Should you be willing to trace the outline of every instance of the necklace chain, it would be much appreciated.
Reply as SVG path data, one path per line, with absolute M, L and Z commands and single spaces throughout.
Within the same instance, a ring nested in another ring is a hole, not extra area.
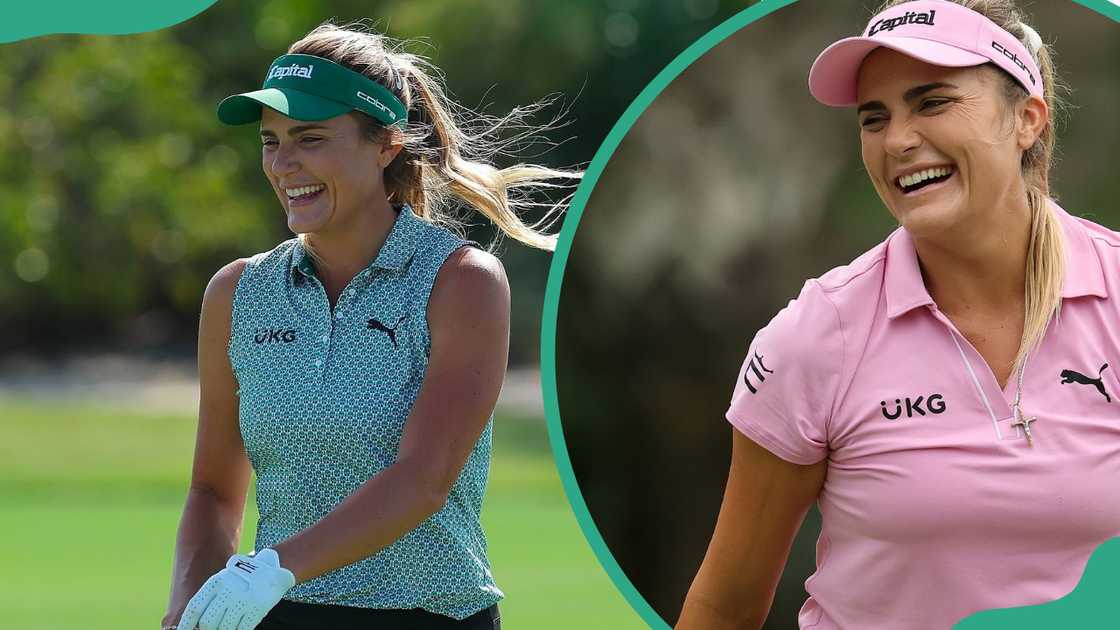
M 1027 361 L 1025 357 L 1023 362 L 1020 366 L 1018 371 L 1016 393 L 1014 402 L 1012 406 L 1015 419 L 1010 426 L 1021 426 L 1024 431 L 1028 446 L 1033 448 L 1033 438 L 1030 425 L 1038 419 L 1035 417 L 1024 417 L 1021 406 L 1021 402 L 1024 373 Z
M 1017 411 L 1020 407 L 1022 388 L 1026 361 L 1025 358 L 1023 363 L 1018 370 L 1017 380 L 1017 384 L 1015 400 L 1013 406 Z

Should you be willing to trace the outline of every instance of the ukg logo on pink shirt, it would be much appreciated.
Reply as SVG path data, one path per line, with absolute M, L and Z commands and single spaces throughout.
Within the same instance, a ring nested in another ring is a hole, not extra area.
M 904 412 L 907 418 L 911 418 L 916 415 L 924 416 L 928 413 L 935 415 L 942 413 L 946 410 L 947 405 L 942 395 L 937 393 L 927 396 L 918 396 L 912 399 L 908 397 L 900 399 L 895 399 L 893 412 L 888 411 L 887 401 L 880 401 L 882 415 L 889 420 L 895 420 L 901 417 Z M 921 407 L 924 401 L 926 408 Z

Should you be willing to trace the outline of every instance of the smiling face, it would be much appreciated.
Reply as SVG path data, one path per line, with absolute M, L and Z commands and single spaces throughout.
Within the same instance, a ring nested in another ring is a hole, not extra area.
M 265 106 L 261 118 L 262 168 L 286 212 L 290 229 L 295 233 L 320 233 L 344 231 L 353 226 L 360 212 L 376 203 L 384 203 L 386 196 L 383 179 L 384 166 L 395 156 L 395 149 L 367 141 L 363 136 L 355 114 L 346 114 L 322 121 L 308 122 L 291 119 Z
M 858 106 L 863 163 L 879 195 L 894 217 L 915 236 L 928 236 L 982 220 L 983 213 L 1026 208 L 1025 187 L 1020 168 L 1022 151 L 1034 141 L 1019 122 L 1022 108 L 1008 107 L 998 72 L 988 67 L 950 68 L 931 65 L 886 48 L 873 51 L 862 64 L 859 75 Z

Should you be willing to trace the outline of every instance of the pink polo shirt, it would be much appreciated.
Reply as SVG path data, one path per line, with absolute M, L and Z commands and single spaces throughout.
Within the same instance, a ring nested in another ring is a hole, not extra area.
M 801 629 L 944 629 L 970 614 L 985 609 L 1031 605 L 1059 599 L 1076 586 L 1095 547 L 1120 533 L 1120 306 L 1110 295 L 1120 295 L 1120 234 L 1054 207 L 1064 228 L 1067 265 L 1061 312 L 1026 365 L 1021 404 L 1026 416 L 1035 416 L 1030 448 L 1020 427 L 1011 427 L 1016 378 L 1002 390 L 982 357 L 937 308 L 922 282 L 913 242 L 903 228 L 851 263 L 806 283 L 800 295 L 756 335 L 739 376 L 727 418 L 740 432 L 787 461 L 806 465 L 828 458 L 827 477 L 818 501 L 824 521 L 816 552 L 817 571 L 805 582 L 809 597 L 798 616 Z

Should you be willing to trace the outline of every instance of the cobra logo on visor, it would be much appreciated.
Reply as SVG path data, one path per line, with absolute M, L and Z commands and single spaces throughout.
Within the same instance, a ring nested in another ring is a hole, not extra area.
M 992 47 L 1010 60 L 1021 70 L 1026 73 L 1032 84 L 1036 84 L 1036 80 L 1026 64 L 1012 51 L 1008 49 L 996 41 L 992 41 Z
M 361 91 L 356 92 L 357 97 L 370 104 L 389 115 L 392 120 L 396 120 L 397 116 L 391 109 L 379 101 Z

